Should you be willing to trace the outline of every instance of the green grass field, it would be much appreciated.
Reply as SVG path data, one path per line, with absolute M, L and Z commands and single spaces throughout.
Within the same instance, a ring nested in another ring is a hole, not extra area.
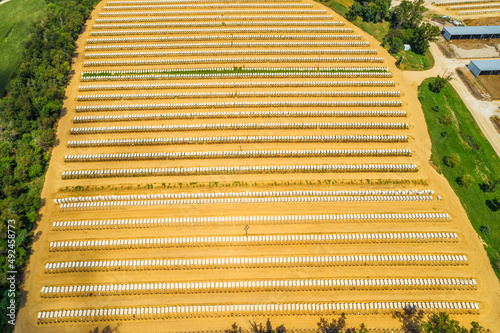
M 485 181 L 495 179 L 500 179 L 500 159 L 485 137 L 467 108 L 449 82 L 439 94 L 431 92 L 428 88 L 429 78 L 419 86 L 419 99 L 422 105 L 432 144 L 432 160 L 438 171 L 445 176 L 461 201 L 474 228 L 486 243 L 486 249 L 496 273 L 500 277 L 499 267 L 500 263 L 500 211 L 494 212 L 486 205 L 487 200 L 500 197 L 500 188 L 492 193 L 485 193 L 478 186 Z M 443 157 L 455 153 L 461 157 L 461 163 L 457 166 L 452 168 L 447 166 L 443 163 Z M 457 184 L 457 178 L 469 173 L 475 180 L 470 188 L 463 188 Z M 451 124 L 445 125 L 442 116 L 451 115 Z M 489 233 L 480 232 L 481 226 L 487 226 L 491 229 Z M 437 112 L 435 106 L 440 106 Z
M 5 88 L 13 73 L 17 70 L 21 60 L 21 56 L 24 47 L 23 44 L 30 32 L 32 24 L 41 18 L 44 10 L 44 0 L 11 0 L 8 2 L 0 5 L 0 97 L 4 96 L 5 92 Z

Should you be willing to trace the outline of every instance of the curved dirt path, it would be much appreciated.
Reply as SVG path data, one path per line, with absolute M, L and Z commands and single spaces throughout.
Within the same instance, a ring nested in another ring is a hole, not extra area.
M 468 64 L 470 59 L 446 58 L 441 52 L 435 43 L 431 43 L 430 50 L 435 60 L 435 64 L 432 69 L 425 71 L 404 71 L 403 75 L 406 81 L 411 84 L 412 89 L 417 89 L 424 79 L 438 75 L 443 76 L 444 74 L 451 73 L 453 78 L 451 83 L 468 108 L 484 134 L 499 156 L 500 154 L 500 135 L 495 128 L 489 119 L 491 116 L 500 114 L 500 101 L 482 101 L 475 98 L 469 91 L 461 79 L 457 77 L 455 70 Z

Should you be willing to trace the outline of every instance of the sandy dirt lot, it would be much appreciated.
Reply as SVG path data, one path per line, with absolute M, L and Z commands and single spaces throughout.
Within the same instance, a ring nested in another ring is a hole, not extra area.
M 453 50 L 457 57 L 464 59 L 471 58 L 496 58 L 500 57 L 500 53 L 497 46 L 499 41 L 496 39 L 490 40 L 453 40 L 449 45 Z
M 496 100 L 500 99 L 500 75 L 482 75 L 478 77 L 478 78 L 481 83 L 489 93 L 492 97 L 492 98 Z
M 209 109 L 113 111 L 76 113 L 76 105 L 103 105 L 278 100 L 347 100 L 347 98 L 294 97 L 290 98 L 229 98 L 126 100 L 76 102 L 77 95 L 119 93 L 150 93 L 152 90 L 129 90 L 78 92 L 78 86 L 90 84 L 198 82 L 198 80 L 157 80 L 98 82 L 80 82 L 81 72 L 91 70 L 115 70 L 143 68 L 180 68 L 223 67 L 218 65 L 84 67 L 85 47 L 94 23 L 106 2 L 102 1 L 96 8 L 77 44 L 78 56 L 72 64 L 75 74 L 67 89 L 66 113 L 59 122 L 57 136 L 59 144 L 54 148 L 42 195 L 45 202 L 36 231 L 37 238 L 23 285 L 23 300 L 15 332 L 84 332 L 99 325 L 120 324 L 120 332 L 143 332 L 225 330 L 235 321 L 246 327 L 248 320 L 266 321 L 268 314 L 177 319 L 129 320 L 37 324 L 38 312 L 71 309 L 99 309 L 115 307 L 301 302 L 403 302 L 410 301 L 425 302 L 464 301 L 477 302 L 480 312 L 459 314 L 453 317 L 465 323 L 478 319 L 483 326 L 493 329 L 500 325 L 500 302 L 497 296 L 500 286 L 479 239 L 458 200 L 444 178 L 436 173 L 429 163 L 431 147 L 415 86 L 393 65 L 394 61 L 377 41 L 347 22 L 345 26 L 350 27 L 376 50 L 383 63 L 323 63 L 318 67 L 337 66 L 361 67 L 387 66 L 393 74 L 396 87 L 343 87 L 271 88 L 275 90 L 339 90 L 354 91 L 397 90 L 402 92 L 402 97 L 358 98 L 358 100 L 402 100 L 402 107 L 307 108 L 311 110 L 406 110 L 407 118 L 355 117 L 191 119 L 74 124 L 73 117 L 85 115 L 112 115 L 163 112 L 220 111 L 215 108 Z M 57 231 L 52 228 L 52 222 L 59 221 L 160 218 L 173 217 L 186 218 L 199 217 L 371 213 L 450 213 L 451 221 L 394 220 L 315 223 L 250 224 L 249 235 L 265 235 L 382 232 L 455 232 L 459 241 L 426 243 L 412 242 L 276 245 L 167 248 L 50 252 L 50 242 L 117 238 L 170 237 L 245 236 L 245 223 Z M 316 290 L 283 292 L 273 291 L 207 293 L 45 298 L 40 293 L 42 286 L 69 286 L 91 284 L 220 281 L 304 278 L 362 278 L 474 278 L 477 282 L 477 290 L 451 289 L 359 289 L 324 291 Z M 78 260 L 187 259 L 261 256 L 384 254 L 439 254 L 466 255 L 467 265 L 415 265 L 407 263 L 394 266 L 363 265 L 305 266 L 274 268 L 213 268 L 186 270 L 169 270 L 45 273 L 45 263 Z M 149 206 L 102 209 L 61 210 L 53 199 L 81 196 L 149 194 L 211 194 L 233 192 L 310 190 L 320 191 L 357 190 L 412 190 L 434 190 L 433 201 L 334 202 L 178 205 Z M 62 180 L 61 173 L 67 170 L 254 165 L 415 163 L 418 167 L 418 173 L 305 173 L 115 178 Z M 394 148 L 412 149 L 412 157 L 335 157 L 228 159 L 202 159 L 65 163 L 64 155 L 88 154 L 257 150 Z M 69 140 L 181 137 L 211 137 L 245 135 L 381 135 L 408 135 L 409 141 L 401 143 L 329 143 L 325 142 L 182 145 L 67 148 Z M 410 128 L 398 130 L 318 130 L 237 130 L 78 135 L 69 134 L 72 127 L 267 122 L 337 122 L 407 122 Z M 368 315 L 348 314 L 349 325 L 357 325 L 362 322 L 373 328 L 397 328 L 400 324 L 389 315 L 374 312 Z M 270 319 L 276 325 L 284 323 L 287 328 L 314 328 L 320 316 L 312 313 L 305 315 L 276 315 Z M 297 63 L 268 62 L 252 64 L 252 67 L 318 66 L 312 59 Z M 210 91 L 215 89 L 176 89 L 175 92 Z M 366 80 L 362 78 L 331 78 L 330 80 Z M 272 108 L 272 110 L 301 110 L 306 108 Z M 326 9 L 336 22 L 342 19 Z M 166 89 L 157 89 L 153 92 L 171 92 Z M 314 9 L 325 8 L 314 2 Z M 73 191 L 75 187 L 90 189 Z M 229 108 L 222 111 L 242 110 Z

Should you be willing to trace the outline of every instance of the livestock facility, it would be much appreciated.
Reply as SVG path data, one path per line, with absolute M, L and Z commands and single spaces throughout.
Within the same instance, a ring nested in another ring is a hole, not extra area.
M 472 60 L 467 66 L 471 71 L 476 78 L 480 75 L 495 75 L 500 74 L 500 59 L 494 59 L 490 60 Z
M 419 309 L 428 314 L 444 312 L 465 323 L 477 321 L 486 328 L 500 327 L 500 286 L 484 249 L 453 190 L 429 163 L 430 140 L 415 89 L 394 64 L 394 60 L 378 41 L 321 4 L 310 0 L 104 0 L 97 5 L 76 45 L 78 51 L 73 66 L 75 73 L 66 89 L 65 112 L 57 126 L 58 145 L 53 149 L 42 196 L 44 202 L 23 287 L 27 301 L 19 310 L 15 331 L 44 333 L 95 331 L 96 327 L 119 327 L 120 333 L 153 332 L 224 332 L 235 323 L 248 333 L 249 322 L 283 324 L 291 332 L 312 332 L 322 316 L 330 321 L 345 312 L 349 325 L 357 328 L 363 322 L 375 333 L 397 332 L 402 324 L 393 317 L 396 311 Z
M 449 41 L 452 39 L 483 39 L 500 38 L 500 25 L 496 26 L 475 26 L 453 27 L 444 27 L 442 33 L 445 39 Z

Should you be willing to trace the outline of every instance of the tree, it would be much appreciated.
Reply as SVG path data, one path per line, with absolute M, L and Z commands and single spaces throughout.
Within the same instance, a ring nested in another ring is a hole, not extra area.
M 448 75 L 443 77 L 440 77 L 439 75 L 429 82 L 428 86 L 429 90 L 435 93 L 440 93 L 448 81 L 449 82 L 451 79 L 451 74 Z
M 495 198 L 491 200 L 486 200 L 486 205 L 494 212 L 499 211 L 500 209 L 500 200 L 497 198 Z
M 452 124 L 454 119 L 452 115 L 448 113 L 448 114 L 442 116 L 438 119 L 439 123 L 443 125 L 448 126 Z
M 491 230 L 491 228 L 487 225 L 481 225 L 479 229 L 482 233 L 486 235 L 490 234 Z
M 369 333 L 369 331 L 366 327 L 364 323 L 361 323 L 359 328 L 358 333 Z
M 444 157 L 443 160 L 444 164 L 449 167 L 454 167 L 460 164 L 461 162 L 460 156 L 457 154 L 452 154 Z
M 230 329 L 225 330 L 226 333 L 241 333 L 242 329 L 237 323 L 233 323 Z
M 345 313 L 342 313 L 340 317 L 336 320 L 332 318 L 332 320 L 330 324 L 327 319 L 323 318 L 320 318 L 320 320 L 317 324 L 319 333 L 338 333 L 342 331 L 346 326 L 346 318 Z
M 484 192 L 494 192 L 499 184 L 500 184 L 500 180 L 493 180 L 495 181 L 489 180 L 479 185 L 480 189 Z
M 390 45 L 389 52 L 392 54 L 396 54 L 400 51 L 403 50 L 404 45 L 402 40 L 400 38 L 396 37 L 394 37 L 390 43 Z
M 422 21 L 423 15 L 427 9 L 425 6 L 425 0 L 418 0 L 412 1 L 404 0 L 397 6 L 395 6 L 390 14 L 389 19 L 390 23 L 394 33 L 398 32 L 401 29 L 416 29 L 420 25 Z
M 399 320 L 402 324 L 402 329 L 407 333 L 420 333 L 421 331 L 420 327 L 422 323 L 424 316 L 424 312 L 415 308 L 409 307 L 405 307 L 402 312 L 396 311 L 393 315 L 393 317 Z
M 358 17 L 362 17 L 363 21 L 368 22 L 380 22 L 385 19 L 389 16 L 389 9 L 391 4 L 391 0 L 355 0 L 353 4 L 349 9 L 349 11 L 345 17 L 352 21 Z
M 474 181 L 474 179 L 470 174 L 466 174 L 462 176 L 457 178 L 457 184 L 464 188 L 470 188 L 472 185 Z
M 424 54 L 429 48 L 430 42 L 436 40 L 440 33 L 440 29 L 432 24 L 427 23 L 423 23 L 414 30 L 413 38 L 410 43 L 411 46 L 414 51 L 419 54 Z
M 422 328 L 422 332 L 427 333 L 468 333 L 468 331 L 465 327 L 461 326 L 459 322 L 454 320 L 450 318 L 448 314 L 442 313 L 434 314 L 430 315 L 427 322 L 423 322 L 421 326 Z

